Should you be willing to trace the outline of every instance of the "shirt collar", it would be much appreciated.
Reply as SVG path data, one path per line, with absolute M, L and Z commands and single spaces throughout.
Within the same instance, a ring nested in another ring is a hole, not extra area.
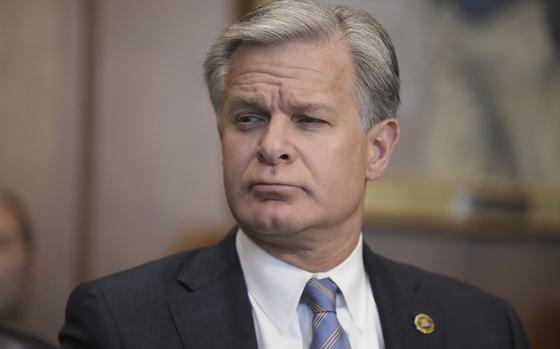
M 366 310 L 359 304 L 367 304 L 367 287 L 370 287 L 363 263 L 362 235 L 350 256 L 335 268 L 323 273 L 310 273 L 278 259 L 269 254 L 252 241 L 240 228 L 236 237 L 236 246 L 249 294 L 281 333 L 285 333 L 292 322 L 296 319 L 297 309 L 304 288 L 308 280 L 313 277 L 321 278 L 329 277 L 337 284 L 352 318 L 359 330 L 365 330 Z

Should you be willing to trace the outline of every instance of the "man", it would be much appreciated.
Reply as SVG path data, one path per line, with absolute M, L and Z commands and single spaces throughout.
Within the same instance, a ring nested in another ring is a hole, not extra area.
M 367 182 L 382 176 L 400 132 L 395 116 L 399 101 L 399 72 L 392 44 L 382 27 L 367 13 L 346 7 L 332 7 L 310 0 L 279 0 L 257 9 L 225 30 L 210 49 L 205 62 L 205 76 L 216 115 L 222 148 L 225 191 L 230 208 L 238 224 L 219 245 L 177 255 L 79 286 L 69 300 L 66 323 L 59 335 L 63 348 L 413 348 L 527 348 L 527 344 L 515 313 L 506 303 L 464 284 L 384 259 L 363 244 L 361 234 L 364 194 Z
M 21 202 L 13 195 L 0 190 L 0 349 L 27 349 L 52 348 L 50 345 L 18 328 L 25 313 L 25 306 L 28 301 L 34 272 L 34 249 L 33 236 L 27 214 Z
M 0 191 L 0 305 L 0 320 L 4 322 L 13 322 L 20 321 L 23 315 L 23 310 L 26 296 L 29 289 L 29 283 L 32 277 L 33 262 L 32 259 L 32 236 L 27 217 L 19 201 L 11 195 Z

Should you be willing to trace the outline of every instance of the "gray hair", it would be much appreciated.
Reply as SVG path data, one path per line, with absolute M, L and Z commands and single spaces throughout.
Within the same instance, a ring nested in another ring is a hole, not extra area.
M 349 48 L 353 61 L 355 80 L 353 95 L 357 109 L 361 116 L 364 130 L 368 130 L 377 123 L 385 119 L 395 117 L 400 103 L 399 91 L 400 87 L 399 70 L 395 52 L 387 32 L 371 15 L 362 10 L 339 5 L 331 6 L 319 0 L 278 0 L 262 5 L 225 29 L 219 36 L 207 53 L 204 65 L 204 76 L 215 112 L 219 120 L 222 110 L 226 75 L 232 55 L 239 46 L 246 42 L 268 45 L 300 40 L 317 40 L 326 39 L 339 35 Z

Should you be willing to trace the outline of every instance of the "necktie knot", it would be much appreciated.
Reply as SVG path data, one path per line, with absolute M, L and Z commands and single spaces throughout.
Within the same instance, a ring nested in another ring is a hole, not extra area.
M 336 311 L 336 296 L 338 289 L 337 285 L 329 278 L 320 279 L 312 278 L 307 282 L 302 295 L 302 299 L 310 308 L 313 313 L 312 327 L 313 329 L 313 336 L 309 349 L 350 349 L 350 344 L 347 336 L 340 324 L 337 318 Z
M 313 278 L 308 281 L 303 292 L 303 299 L 310 307 L 313 313 L 330 312 L 336 313 L 336 296 L 338 289 L 337 285 L 329 278 L 319 279 Z

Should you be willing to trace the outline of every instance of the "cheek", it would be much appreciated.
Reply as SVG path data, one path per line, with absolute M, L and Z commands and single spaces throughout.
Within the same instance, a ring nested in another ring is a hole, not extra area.
M 350 185 L 356 183 L 360 185 L 365 183 L 367 156 L 364 142 L 359 140 L 349 139 L 344 142 L 329 144 L 316 154 L 321 154 L 314 158 L 313 164 L 314 170 L 311 171 L 315 173 L 321 183 L 332 191 L 345 190 Z
M 236 139 L 224 138 L 222 141 L 222 162 L 224 179 L 226 186 L 226 190 L 232 189 L 241 181 L 243 176 L 250 164 L 253 157 L 252 147 L 247 143 Z

